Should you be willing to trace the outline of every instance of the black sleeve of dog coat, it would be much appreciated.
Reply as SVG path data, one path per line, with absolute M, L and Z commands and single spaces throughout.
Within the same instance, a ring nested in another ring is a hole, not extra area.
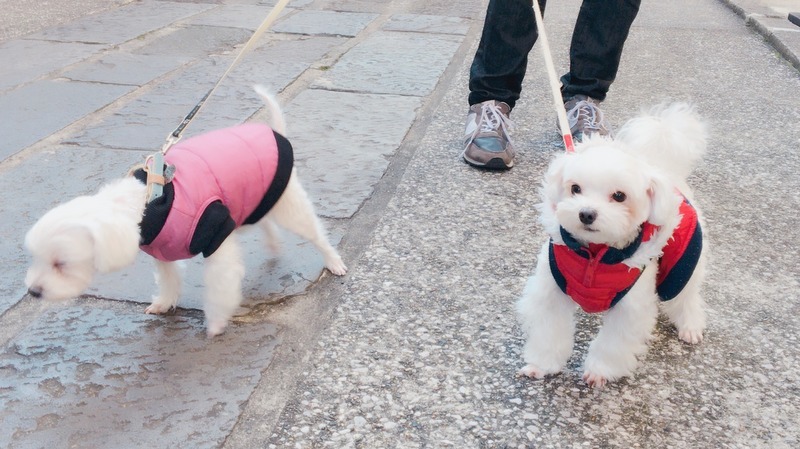
M 214 253 L 228 236 L 233 232 L 236 227 L 236 223 L 231 217 L 228 208 L 219 201 L 215 201 L 206 208 L 199 220 L 190 244 L 189 249 L 192 254 L 197 254 L 202 252 L 204 257 L 208 257 Z

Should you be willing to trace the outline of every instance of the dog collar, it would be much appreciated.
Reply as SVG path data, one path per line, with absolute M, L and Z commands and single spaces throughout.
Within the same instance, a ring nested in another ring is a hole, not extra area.
M 147 156 L 144 163 L 135 166 L 129 170 L 129 175 L 133 176 L 137 171 L 142 170 L 146 175 L 143 181 L 147 188 L 145 198 L 145 203 L 149 204 L 163 196 L 164 192 L 164 186 L 173 180 L 175 170 L 175 166 L 164 163 L 164 156 L 162 152 L 158 152 L 151 155 Z

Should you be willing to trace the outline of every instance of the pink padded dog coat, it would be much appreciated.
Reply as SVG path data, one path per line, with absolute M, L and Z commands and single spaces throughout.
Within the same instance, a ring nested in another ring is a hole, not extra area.
M 206 133 L 179 143 L 172 147 L 165 156 L 165 163 L 175 166 L 174 178 L 164 187 L 164 196 L 148 204 L 141 225 L 141 249 L 159 260 L 172 261 L 190 258 L 202 252 L 205 257 L 210 256 L 236 227 L 257 222 L 271 209 L 285 189 L 293 166 L 292 147 L 286 139 L 264 124 L 245 124 Z M 143 182 L 146 176 L 142 169 L 134 175 Z

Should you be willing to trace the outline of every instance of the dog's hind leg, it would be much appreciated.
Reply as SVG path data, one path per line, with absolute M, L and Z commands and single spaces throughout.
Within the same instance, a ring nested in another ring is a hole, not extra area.
M 280 251 L 279 238 L 278 231 L 274 222 L 270 218 L 265 217 L 258 222 L 258 226 L 262 229 L 265 239 L 265 243 L 271 255 L 277 255 Z
M 700 294 L 700 287 L 704 278 L 705 256 L 703 254 L 693 273 L 691 278 L 678 295 L 671 300 L 661 303 L 661 310 L 677 328 L 679 338 L 687 343 L 694 344 L 700 343 L 703 339 L 703 335 L 706 325 L 706 315 L 704 307 L 704 301 Z
M 293 171 L 288 184 L 283 194 L 267 216 L 267 219 L 271 219 L 284 228 L 311 242 L 322 253 L 325 266 L 335 275 L 344 275 L 347 269 L 336 249 L 329 243 L 322 225 L 316 215 L 311 202 Z
M 206 290 L 206 296 L 204 304 L 204 311 L 207 323 L 207 331 L 209 338 L 222 333 L 233 315 L 241 303 L 242 297 L 241 287 L 245 272 L 245 268 L 241 258 L 240 250 L 235 233 L 226 239 L 214 253 L 205 260 L 204 275 Z
M 156 265 L 157 271 L 156 276 L 156 280 L 159 290 L 158 295 L 153 297 L 151 304 L 145 309 L 145 313 L 150 314 L 161 314 L 166 313 L 175 308 L 179 300 L 181 285 L 181 278 L 177 264 L 174 262 L 168 262 L 156 260 Z

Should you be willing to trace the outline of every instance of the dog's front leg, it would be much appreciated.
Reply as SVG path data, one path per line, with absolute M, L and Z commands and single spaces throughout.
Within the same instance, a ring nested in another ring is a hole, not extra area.
M 647 352 L 647 345 L 655 326 L 658 312 L 658 300 L 654 291 L 655 279 L 655 267 L 648 267 L 634 286 L 620 301 L 605 314 L 602 326 L 597 336 L 590 345 L 584 364 L 583 379 L 592 387 L 603 387 L 607 382 L 632 375 L 638 363 L 637 357 Z
M 157 271 L 156 276 L 156 280 L 158 288 L 158 295 L 153 297 L 151 304 L 145 309 L 145 313 L 150 314 L 162 314 L 168 312 L 176 307 L 180 295 L 181 281 L 180 274 L 176 263 L 156 260 L 156 265 Z
M 577 305 L 566 295 L 559 288 L 552 277 L 548 263 L 547 245 L 546 244 L 539 256 L 535 275 L 530 278 L 520 299 L 516 305 L 520 324 L 527 338 L 523 351 L 523 359 L 526 364 L 518 373 L 535 379 L 560 372 L 570 357 L 574 343 L 575 322 L 574 315 Z
M 205 260 L 204 278 L 206 287 L 206 297 L 204 305 L 204 310 L 207 323 L 207 331 L 209 338 L 222 333 L 241 302 L 242 298 L 241 287 L 245 272 L 245 268 L 241 258 L 240 250 L 235 233 L 226 239 L 214 253 Z

